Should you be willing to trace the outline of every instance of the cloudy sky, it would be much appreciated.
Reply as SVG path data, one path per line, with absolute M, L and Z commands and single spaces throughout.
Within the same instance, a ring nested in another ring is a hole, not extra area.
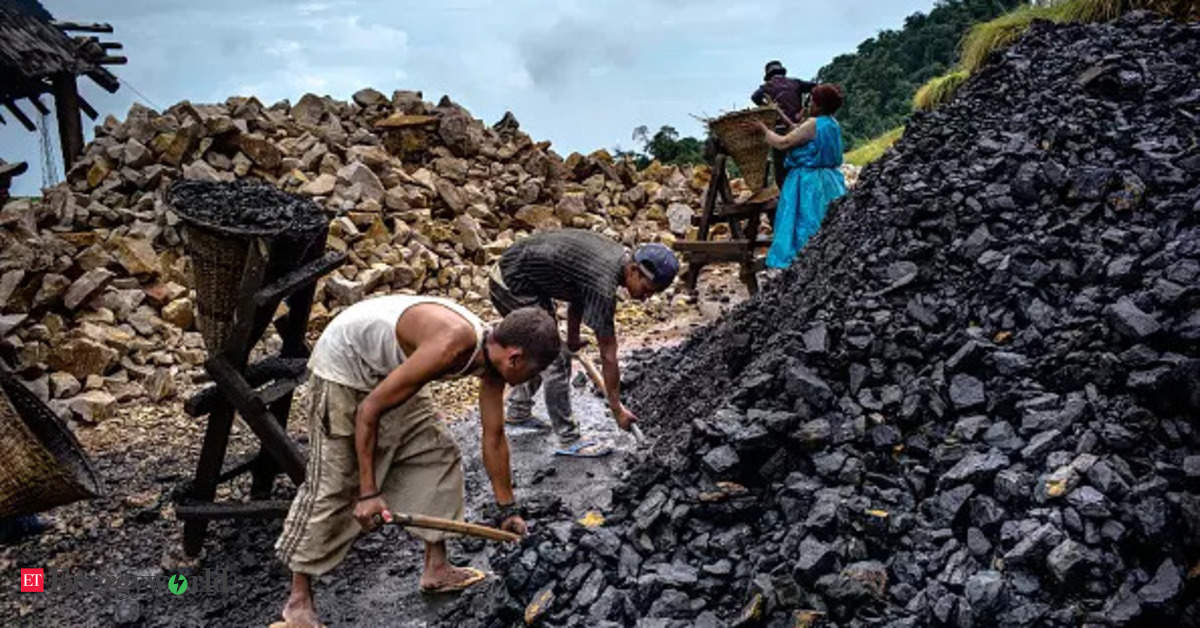
M 122 119 L 134 100 L 160 110 L 179 101 L 216 102 L 233 95 L 254 95 L 267 104 L 312 92 L 344 99 L 367 85 L 389 94 L 394 89 L 420 89 L 431 102 L 447 94 L 490 125 L 510 109 L 535 140 L 550 140 L 560 154 L 614 147 L 632 148 L 633 127 L 671 125 L 687 136 L 703 134 L 695 118 L 745 106 L 767 60 L 780 57 L 793 76 L 810 77 L 825 63 L 883 29 L 900 27 L 906 15 L 932 8 L 934 0 L 856 0 L 818 3 L 781 0 L 448 0 L 417 2 L 406 0 L 124 0 L 100 3 L 90 0 L 42 0 L 58 20 L 111 22 L 130 62 L 114 69 L 125 85 L 113 96 L 83 78 L 80 92 L 104 115 L 111 113 Z M 0 159 L 30 161 L 30 171 L 15 180 L 15 194 L 36 194 L 42 183 L 40 138 L 6 115 L 8 126 L 0 126 Z M 50 134 L 56 152 L 57 134 Z

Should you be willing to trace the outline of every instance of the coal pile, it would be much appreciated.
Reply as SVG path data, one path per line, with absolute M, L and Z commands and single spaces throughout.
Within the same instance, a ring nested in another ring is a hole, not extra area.
M 262 233 L 297 232 L 309 232 L 324 226 L 330 219 L 317 204 L 308 198 L 284 192 L 277 187 L 258 180 L 246 179 L 227 183 L 195 180 L 176 181 L 170 188 L 170 198 L 173 209 L 190 219 L 215 226 Z
M 1136 12 L 1104 26 L 1036 24 L 1018 44 L 1000 54 L 939 111 L 916 115 L 894 150 L 864 171 L 855 193 L 838 203 L 799 260 L 759 296 L 681 345 L 626 370 L 632 404 L 655 444 L 615 492 L 613 508 L 600 528 L 546 520 L 521 549 L 492 561 L 504 577 L 508 596 L 500 600 L 469 599 L 446 616 L 448 622 L 499 626 L 529 620 L 547 625 L 743 626 L 957 626 L 1200 625 L 1195 576 L 1200 570 L 1200 439 L 1193 422 L 1200 408 L 1200 25 L 1177 25 Z

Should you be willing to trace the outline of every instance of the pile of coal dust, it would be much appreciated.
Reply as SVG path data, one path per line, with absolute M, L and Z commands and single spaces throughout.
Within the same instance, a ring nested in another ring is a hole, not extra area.
M 506 597 L 467 600 L 445 616 L 459 625 L 508 625 L 526 618 L 543 625 L 638 626 L 959 626 L 1200 625 L 1196 574 L 1200 572 L 1200 367 L 1200 54 L 1200 25 L 1176 24 L 1137 12 L 1110 24 L 1035 25 L 1016 45 L 998 54 L 939 111 L 916 115 L 894 150 L 864 171 L 856 191 L 832 207 L 822 229 L 793 265 L 762 294 L 680 345 L 628 370 L 631 406 L 656 444 L 618 488 L 602 527 L 587 528 L 570 520 L 544 522 L 521 548 L 491 561 L 505 579 Z
M 209 225 L 257 233 L 306 232 L 321 228 L 329 221 L 321 207 L 308 198 L 284 192 L 277 187 L 258 180 L 244 179 L 233 182 L 215 182 L 192 180 L 177 181 L 170 187 L 169 198 L 172 208 L 183 217 Z

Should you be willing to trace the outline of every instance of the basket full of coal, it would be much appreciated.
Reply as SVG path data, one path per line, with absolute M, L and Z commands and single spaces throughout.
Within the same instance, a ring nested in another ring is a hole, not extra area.
M 198 300 L 198 325 L 210 351 L 219 350 L 232 327 L 235 312 L 242 295 L 238 292 L 249 246 L 257 239 L 262 240 L 269 249 L 269 260 L 264 280 L 269 281 L 306 262 L 323 252 L 328 219 L 323 210 L 310 199 L 285 192 L 272 185 L 257 180 L 241 180 L 229 183 L 191 180 L 181 180 L 171 186 L 169 192 L 170 205 L 185 225 L 183 236 L 191 259 Z
M 727 626 L 961 626 L 1200 625 L 1200 431 L 1200 181 L 1200 28 L 1134 12 L 1112 23 L 1086 25 L 1039 22 L 1014 46 L 997 54 L 944 107 L 916 115 L 893 150 L 864 170 L 856 190 L 831 208 L 821 230 L 791 266 L 759 295 L 683 343 L 624 369 L 634 408 L 655 445 L 614 491 L 614 504 L 602 528 L 545 524 L 519 549 L 492 559 L 505 578 L 505 595 L 495 600 L 470 598 L 444 615 L 465 625 L 508 625 L 535 611 L 546 625 Z

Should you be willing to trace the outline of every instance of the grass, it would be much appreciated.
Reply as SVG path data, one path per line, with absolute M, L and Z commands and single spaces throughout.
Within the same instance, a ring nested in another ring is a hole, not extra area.
M 844 162 L 860 167 L 864 167 L 879 158 L 903 135 L 904 127 L 902 126 L 891 130 L 853 150 L 844 155 Z
M 913 99 L 913 106 L 914 110 L 930 111 L 951 99 L 959 87 L 968 79 L 969 75 L 966 70 L 958 69 L 930 80 L 917 91 Z
M 1196 0 L 1067 0 L 1048 6 L 1035 7 L 1027 5 L 987 22 L 973 26 L 962 41 L 959 64 L 955 70 L 945 75 L 932 79 L 919 89 L 914 98 L 913 107 L 918 110 L 931 110 L 950 100 L 957 89 L 984 64 L 991 54 L 1009 46 L 1025 33 L 1034 20 L 1040 19 L 1060 23 L 1090 23 L 1110 21 L 1133 10 L 1147 10 L 1181 21 L 1200 21 L 1200 3 Z
M 1036 7 L 1027 5 L 990 21 L 973 26 L 962 41 L 959 62 L 956 68 L 947 74 L 933 78 L 920 88 L 914 96 L 913 107 L 917 110 L 931 110 L 950 100 L 959 87 L 975 72 L 982 67 L 991 54 L 1012 44 L 1026 32 L 1034 20 L 1040 19 L 1060 23 L 1092 23 L 1110 21 L 1134 10 L 1146 10 L 1174 19 L 1187 22 L 1200 21 L 1200 0 L 1066 0 L 1049 6 Z M 844 162 L 863 167 L 877 159 L 902 136 L 905 127 L 898 127 L 845 154 Z
M 991 21 L 974 26 L 963 40 L 960 59 L 960 68 L 972 74 L 982 66 L 990 54 L 1009 45 L 1025 33 L 1032 21 L 1039 19 L 1060 23 L 1091 23 L 1111 21 L 1126 13 L 1137 10 L 1146 10 L 1181 21 L 1200 21 L 1200 3 L 1195 0 L 1067 0 L 1049 6 L 1039 7 L 1025 6 Z

